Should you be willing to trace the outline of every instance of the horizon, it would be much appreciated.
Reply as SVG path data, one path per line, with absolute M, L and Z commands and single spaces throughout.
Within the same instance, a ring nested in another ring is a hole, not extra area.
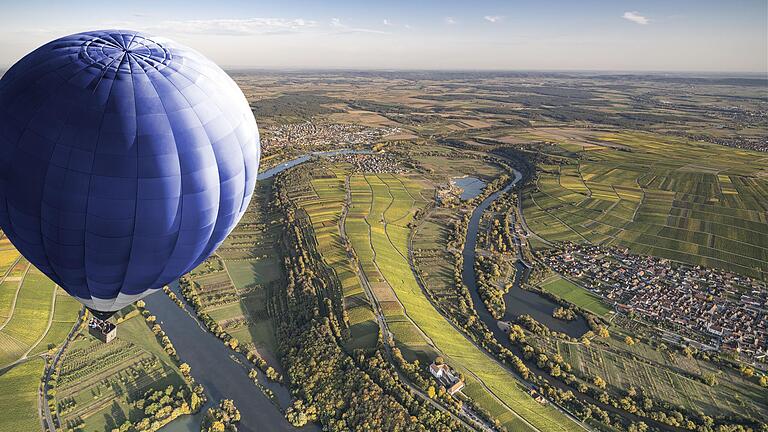
M 307 70 L 572 71 L 690 73 L 747 73 L 768 75 L 768 4 L 759 0 L 744 0 L 725 4 L 713 1 L 689 1 L 609 2 L 593 0 L 576 4 L 555 0 L 545 2 L 510 4 L 493 0 L 467 6 L 459 2 L 396 2 L 384 5 L 363 5 L 341 0 L 319 6 L 297 0 L 251 4 L 239 1 L 223 2 L 214 6 L 200 2 L 169 1 L 160 5 L 144 0 L 118 6 L 104 5 L 94 11 L 86 2 L 75 0 L 64 5 L 34 0 L 5 6 L 0 33 L 0 67 L 8 68 L 27 53 L 53 39 L 79 32 L 111 28 L 129 29 L 171 39 L 198 50 L 227 69 Z

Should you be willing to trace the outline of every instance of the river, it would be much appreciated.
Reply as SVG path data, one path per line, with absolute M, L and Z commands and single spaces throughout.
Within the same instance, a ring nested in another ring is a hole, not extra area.
M 552 330 L 567 334 L 572 337 L 578 337 L 584 334 L 588 329 L 585 320 L 579 315 L 575 321 L 566 322 L 552 317 L 552 312 L 560 305 L 533 292 L 525 290 L 520 287 L 523 278 L 527 277 L 528 269 L 522 258 L 521 247 L 519 240 L 515 235 L 515 241 L 518 253 L 517 269 L 513 286 L 504 296 L 505 308 L 504 321 L 510 321 L 522 314 L 527 314 L 548 327 Z M 479 294 L 474 271 L 475 252 L 480 220 L 485 211 L 498 197 L 512 189 L 522 178 L 522 174 L 514 169 L 515 179 L 503 189 L 492 194 L 484 200 L 474 209 L 468 225 L 466 241 L 462 252 L 463 258 L 462 279 L 469 288 L 472 299 L 479 316 L 503 345 L 510 346 L 506 335 L 499 327 L 496 320 L 487 309 Z
M 241 420 L 238 424 L 238 430 L 245 432 L 284 431 L 320 431 L 319 425 L 311 424 L 299 429 L 293 427 L 285 419 L 280 409 L 271 402 L 258 387 L 253 384 L 248 376 L 249 364 L 242 355 L 233 352 L 199 323 L 190 307 L 185 304 L 185 309 L 181 309 L 161 291 L 145 298 L 146 306 L 158 319 L 163 329 L 168 335 L 182 360 L 190 365 L 193 377 L 205 387 L 209 401 L 196 416 L 184 416 L 161 429 L 162 432 L 199 432 L 200 422 L 205 411 L 222 399 L 232 399 L 241 413 Z M 268 179 L 287 169 L 308 161 L 315 157 L 327 157 L 341 154 L 362 153 L 371 153 L 370 151 L 344 149 L 332 151 L 310 153 L 296 158 L 258 174 L 258 180 Z M 261 373 L 259 380 L 274 392 L 283 408 L 287 407 L 291 399 L 290 391 L 277 383 L 265 381 Z M 170 286 L 181 299 L 177 283 Z
M 232 399 L 241 413 L 241 420 L 238 426 L 238 430 L 249 432 L 270 431 L 293 431 L 298 430 L 288 423 L 281 412 L 248 377 L 249 366 L 240 355 L 236 355 L 217 338 L 202 327 L 194 316 L 191 310 L 179 308 L 164 292 L 159 292 L 144 298 L 147 308 L 157 317 L 160 324 L 172 342 L 182 360 L 190 365 L 192 373 L 197 382 L 203 385 L 209 398 L 208 402 L 198 415 L 181 417 L 160 430 L 164 432 L 196 432 L 200 430 L 200 421 L 205 410 L 222 399 Z M 282 403 L 286 403 L 291 399 L 287 389 L 275 383 L 268 383 L 270 388 L 280 397 Z M 300 430 L 320 430 L 306 427 Z M 180 297 L 177 286 L 172 287 Z

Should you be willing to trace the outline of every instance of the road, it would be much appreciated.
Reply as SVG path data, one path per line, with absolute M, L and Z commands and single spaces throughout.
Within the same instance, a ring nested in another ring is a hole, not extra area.
M 39 409 L 42 413 L 44 417 L 43 429 L 46 430 L 45 423 L 47 423 L 49 431 L 56 432 L 56 425 L 54 422 L 46 396 L 50 388 L 49 383 L 52 374 L 56 369 L 56 367 L 68 345 L 76 333 L 81 323 L 85 309 L 82 308 L 78 317 L 78 319 L 64 341 L 54 355 L 49 365 L 45 370 L 40 394 L 38 400 Z
M 373 293 L 370 283 L 353 251 L 346 234 L 345 223 L 349 207 L 351 203 L 351 191 L 349 183 L 349 175 L 345 179 L 345 188 L 346 196 L 339 222 L 339 230 L 342 241 L 346 247 L 348 259 L 355 264 L 355 271 L 372 308 L 382 335 L 385 352 L 391 364 L 395 364 L 391 350 L 390 339 L 394 336 L 389 328 L 383 312 L 378 301 Z M 468 422 L 457 416 L 430 397 L 420 389 L 411 383 L 409 379 L 397 370 L 400 380 L 415 394 L 438 410 L 450 416 L 470 430 L 480 429 L 486 432 L 494 432 L 493 428 L 481 420 L 474 412 L 463 406 L 462 411 L 469 421 L 473 423 L 475 427 L 471 426 Z

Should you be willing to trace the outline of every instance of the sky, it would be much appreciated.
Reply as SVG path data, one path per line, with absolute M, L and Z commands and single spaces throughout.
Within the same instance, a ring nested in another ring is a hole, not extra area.
M 35 48 L 58 37 L 83 31 L 114 28 L 137 30 L 175 40 L 200 51 L 225 68 L 288 69 L 424 69 L 477 70 L 538 70 L 746 72 L 768 75 L 768 0 L 628 0 L 450 1 L 348 1 L 344 0 L 212 1 L 179 0 L 81 1 L 0 0 L 0 68 L 8 67 Z

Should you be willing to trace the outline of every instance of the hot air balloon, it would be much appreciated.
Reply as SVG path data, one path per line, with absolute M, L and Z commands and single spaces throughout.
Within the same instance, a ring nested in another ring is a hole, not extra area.
M 179 278 L 211 255 L 239 221 L 249 204 L 256 181 L 260 155 L 258 128 L 244 94 L 226 73 L 200 53 L 166 39 L 126 30 L 106 30 L 75 34 L 52 41 L 23 57 L 0 79 L 0 227 L 22 255 L 98 317 L 106 319 L 116 311 Z

